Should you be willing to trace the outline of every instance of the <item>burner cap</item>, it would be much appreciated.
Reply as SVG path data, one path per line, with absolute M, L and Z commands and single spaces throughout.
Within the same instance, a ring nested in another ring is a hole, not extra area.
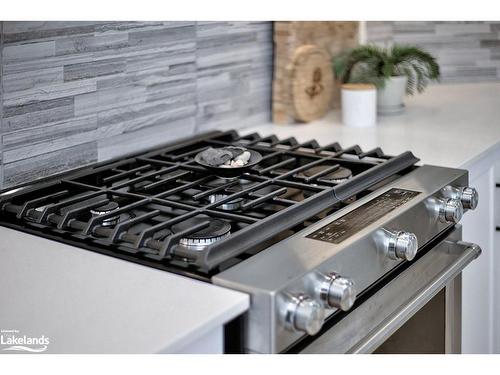
M 228 202 L 224 203 L 217 208 L 219 208 L 226 211 L 231 211 L 240 209 L 243 203 L 244 199 L 240 197 Z M 213 194 L 208 197 L 209 202 L 212 204 L 224 199 L 228 197 L 228 195 L 224 194 Z
M 338 169 L 318 178 L 321 180 L 328 180 L 335 183 L 339 183 L 343 182 L 352 177 L 352 171 L 349 169 L 341 166 Z M 304 176 L 310 177 L 324 170 L 330 166 L 320 166 L 316 166 L 304 171 Z
M 111 201 L 106 204 L 90 210 L 91 213 L 95 215 L 103 215 L 113 211 L 119 208 L 119 206 L 116 202 L 112 201 Z
M 195 233 L 186 236 L 186 238 L 193 239 L 211 239 L 221 237 L 226 235 L 230 232 L 231 226 L 228 222 L 222 220 L 206 217 L 194 217 L 174 225 L 171 228 L 173 233 L 178 233 L 191 228 L 203 222 L 209 221 L 209 226 Z
M 91 208 L 90 212 L 94 217 L 104 215 L 114 211 L 118 209 L 119 205 L 115 202 L 111 201 L 106 204 L 92 209 Z M 120 220 L 120 215 L 109 217 L 102 221 L 101 225 L 106 227 L 110 227 L 116 225 Z
M 191 250 L 200 251 L 204 249 L 211 244 L 225 237 L 229 236 L 231 227 L 230 223 L 220 220 L 207 217 L 194 217 L 171 227 L 174 233 L 179 233 L 205 221 L 209 221 L 209 226 L 197 232 L 180 239 L 179 244 Z
M 232 179 L 228 179 L 218 178 L 206 184 L 206 187 L 210 188 L 219 187 L 227 184 L 233 181 L 237 180 L 239 182 L 237 184 L 231 185 L 222 191 L 220 190 L 208 196 L 207 199 L 212 204 L 217 202 L 228 197 L 229 195 L 240 192 L 248 186 L 243 186 L 245 185 L 254 184 L 254 182 L 240 178 Z M 217 208 L 227 211 L 232 211 L 240 209 L 244 202 L 244 198 L 240 197 L 234 199 L 219 206 Z

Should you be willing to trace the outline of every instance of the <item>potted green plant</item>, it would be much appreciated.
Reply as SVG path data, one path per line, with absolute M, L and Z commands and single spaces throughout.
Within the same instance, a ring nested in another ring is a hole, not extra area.
M 416 46 L 402 45 L 396 44 L 389 48 L 385 48 L 374 45 L 363 45 L 348 51 L 333 59 L 333 67 L 336 77 L 343 83 L 373 83 L 377 88 L 377 111 L 381 114 L 393 114 L 402 112 L 404 108 L 404 94 L 413 95 L 416 91 L 423 92 L 430 80 L 439 80 L 440 74 L 439 65 L 431 54 Z

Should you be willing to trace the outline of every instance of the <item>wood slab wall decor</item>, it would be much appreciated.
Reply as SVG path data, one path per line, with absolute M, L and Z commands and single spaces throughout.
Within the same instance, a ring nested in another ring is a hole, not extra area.
M 272 110 L 274 123 L 291 123 L 299 121 L 310 121 L 304 118 L 298 118 L 296 109 L 294 105 L 293 84 L 294 61 L 298 49 L 305 45 L 314 45 L 323 49 L 332 57 L 347 49 L 352 48 L 358 45 L 359 22 L 349 21 L 338 22 L 316 21 L 310 22 L 292 21 L 274 22 L 274 69 Z M 332 99 L 327 109 L 339 104 L 340 90 L 339 82 L 333 82 L 333 87 L 329 88 L 332 93 Z M 311 82 L 315 81 L 311 76 Z
M 301 46 L 296 50 L 291 69 L 290 79 L 291 81 L 291 98 L 293 113 L 293 117 L 297 120 L 303 122 L 309 122 L 324 116 L 331 106 L 332 99 L 333 79 L 329 53 L 325 49 L 314 45 L 310 44 Z

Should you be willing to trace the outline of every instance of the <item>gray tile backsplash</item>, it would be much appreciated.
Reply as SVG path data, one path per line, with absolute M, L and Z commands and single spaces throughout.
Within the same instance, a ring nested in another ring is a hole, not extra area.
M 271 22 L 4 22 L 0 22 L 0 137 L 0 181 L 4 188 L 79 166 L 111 158 L 211 129 L 239 128 L 270 119 L 270 106 L 273 44 Z
M 389 45 L 393 43 L 414 44 L 421 46 L 437 57 L 441 67 L 442 82 L 471 82 L 500 80 L 500 22 L 450 22 L 428 21 L 417 22 L 411 21 L 386 21 L 382 22 L 367 22 L 367 41 L 383 45 Z
M 271 120 L 271 88 L 273 55 L 272 22 L 125 22 L 21 21 L 11 22 L 3 21 L 0 25 L 0 187 L 6 187 L 98 161 L 105 160 L 212 129 L 239 128 Z M 380 44 L 407 43 L 420 45 L 436 55 L 442 66 L 442 82 L 462 82 L 500 79 L 500 22 L 397 22 L 367 22 L 367 40 Z
M 272 35 L 272 24 L 268 22 L 199 22 L 197 29 L 196 64 L 198 91 L 198 110 L 196 116 L 197 131 L 203 131 L 217 127 L 219 129 L 244 127 L 249 123 L 265 122 L 270 120 L 271 103 L 271 82 L 273 54 Z
M 4 126 L 3 119 L 4 115 L 3 114 L 3 55 L 3 44 L 4 34 L 3 32 L 4 22 L 0 21 L 0 189 L 4 188 L 3 187 L 3 179 L 4 181 L 3 172 L 4 167 L 3 156 L 3 141 L 2 143 Z

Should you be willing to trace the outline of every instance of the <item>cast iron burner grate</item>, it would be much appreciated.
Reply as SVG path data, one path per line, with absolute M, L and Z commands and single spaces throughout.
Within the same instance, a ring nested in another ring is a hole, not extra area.
M 295 138 L 279 139 L 275 136 L 262 137 L 257 133 L 241 136 L 235 131 L 209 133 L 149 152 L 91 167 L 29 186 L 12 193 L 6 192 L 0 196 L 0 220 L 3 225 L 16 226 L 36 234 L 134 261 L 147 261 L 149 266 L 186 268 L 205 273 L 236 262 L 291 228 L 304 225 L 313 218 L 357 195 L 366 194 L 369 188 L 411 168 L 418 160 L 409 151 L 395 157 L 386 156 L 379 147 L 364 153 L 358 145 L 343 149 L 337 142 L 322 147 L 315 140 L 299 143 Z M 242 146 L 260 152 L 262 161 L 240 177 L 222 180 L 194 162 L 194 155 L 209 147 L 221 147 L 230 145 Z M 181 239 L 192 238 L 210 226 L 210 220 L 222 221 L 231 231 L 202 248 L 193 249 L 183 245 Z M 340 180 L 333 178 L 342 171 L 349 171 L 353 175 Z

